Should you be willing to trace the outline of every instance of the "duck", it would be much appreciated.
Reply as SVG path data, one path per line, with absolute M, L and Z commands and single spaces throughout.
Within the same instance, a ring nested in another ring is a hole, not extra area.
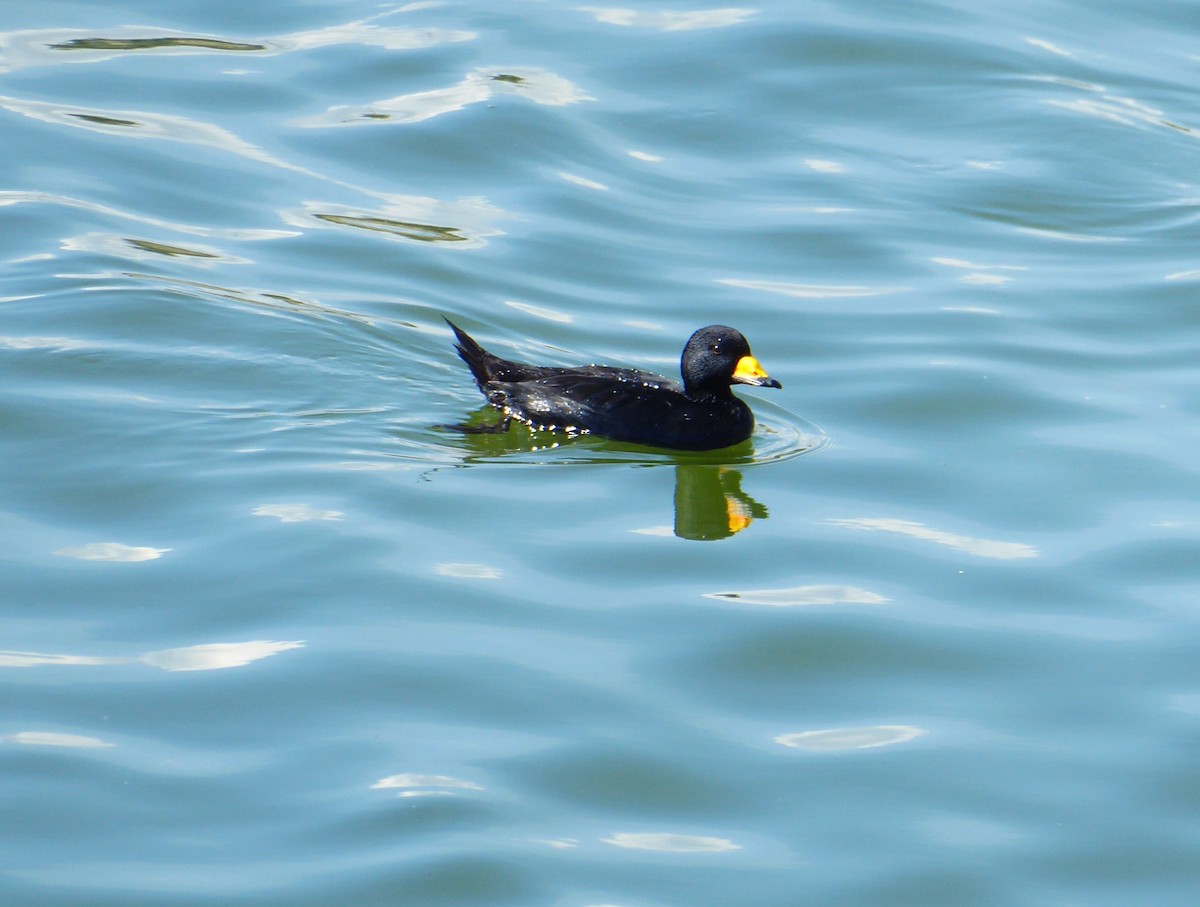
M 731 392 L 734 384 L 781 389 L 781 383 L 769 375 L 751 353 L 749 342 L 736 328 L 714 324 L 696 330 L 684 346 L 681 358 L 681 381 L 639 369 L 592 365 L 569 367 L 533 365 L 514 362 L 489 352 L 467 333 L 445 317 L 456 339 L 455 348 L 490 405 L 504 414 L 498 423 L 480 426 L 454 426 L 460 430 L 474 432 L 505 432 L 513 419 L 535 430 L 564 432 L 569 435 L 592 434 L 620 442 L 679 450 L 700 451 L 721 449 L 746 441 L 754 431 L 755 419 L 749 405 Z

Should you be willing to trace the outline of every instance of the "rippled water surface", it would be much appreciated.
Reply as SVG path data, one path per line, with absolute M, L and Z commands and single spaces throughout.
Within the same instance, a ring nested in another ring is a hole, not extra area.
M 0 589 L 0 784 L 3 903 L 30 905 L 552 905 L 560 907 L 1196 904 L 1200 885 L 1200 669 L 1198 464 L 1200 57 L 1193 3 L 784 2 L 722 8 L 674 2 L 620 8 L 541 2 L 46 2 L 0 11 Z M 547 363 L 605 362 L 675 373 L 683 340 L 703 323 L 735 324 L 783 390 L 739 390 L 759 414 L 754 438 L 729 450 L 688 455 L 549 433 L 461 434 L 441 426 L 488 418 L 441 317 L 447 315 L 504 356 Z

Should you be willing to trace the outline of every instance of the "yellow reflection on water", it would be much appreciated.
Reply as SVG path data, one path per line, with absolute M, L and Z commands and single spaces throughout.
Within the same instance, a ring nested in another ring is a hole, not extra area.
M 742 472 L 731 467 L 680 463 L 676 468 L 674 533 L 677 537 L 695 540 L 715 540 L 728 538 L 748 528 L 755 519 L 767 519 L 767 508 L 741 489 Z

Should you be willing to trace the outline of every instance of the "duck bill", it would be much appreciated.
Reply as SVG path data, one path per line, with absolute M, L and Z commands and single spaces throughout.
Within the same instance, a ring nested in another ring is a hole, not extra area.
M 751 354 L 741 358 L 738 362 L 732 376 L 733 383 L 762 387 L 781 388 L 780 382 L 770 377 L 757 360 Z

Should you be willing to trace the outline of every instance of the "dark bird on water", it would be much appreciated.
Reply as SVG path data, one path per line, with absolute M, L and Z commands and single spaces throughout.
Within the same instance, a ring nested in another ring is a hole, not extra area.
M 506 431 L 513 418 L 535 429 L 564 431 L 570 434 L 591 433 L 624 442 L 685 450 L 711 450 L 731 446 L 747 439 L 754 430 L 754 417 L 748 405 L 731 392 L 731 384 L 780 388 L 755 359 L 743 334 L 732 328 L 715 324 L 696 331 L 685 345 L 681 361 L 682 383 L 647 371 L 594 365 L 574 367 L 537 366 L 512 362 L 486 351 L 469 335 L 447 319 L 457 339 L 456 348 L 491 405 L 503 413 L 504 418 L 495 425 L 462 429 L 477 432 Z

